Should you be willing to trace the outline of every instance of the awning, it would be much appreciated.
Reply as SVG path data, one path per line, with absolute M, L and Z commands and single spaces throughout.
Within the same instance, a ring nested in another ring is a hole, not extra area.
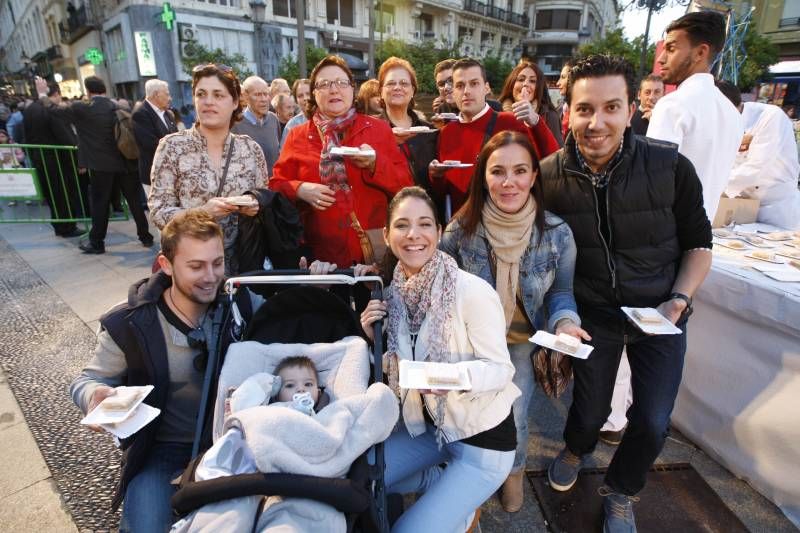
M 783 61 L 773 65 L 769 67 L 769 72 L 772 74 L 779 74 L 800 73 L 800 60 L 794 60 L 792 61 Z
M 360 58 L 354 56 L 346 53 L 338 52 L 336 53 L 346 61 L 348 67 L 353 71 L 362 71 L 368 69 L 368 64 Z

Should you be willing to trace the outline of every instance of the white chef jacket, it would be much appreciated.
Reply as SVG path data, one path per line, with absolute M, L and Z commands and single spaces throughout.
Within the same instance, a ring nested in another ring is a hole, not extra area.
M 740 114 L 730 101 L 715 87 L 713 75 L 705 73 L 697 73 L 686 79 L 676 90 L 660 99 L 654 107 L 647 132 L 648 137 L 672 142 L 678 145 L 678 150 L 692 162 L 702 184 L 704 205 L 707 216 L 713 221 L 721 196 L 727 184 L 733 164 L 743 137 L 743 128 Z
M 798 190 L 798 177 L 800 173 L 795 135 L 792 122 L 778 106 L 753 102 L 746 102 L 742 113 L 745 131 L 753 136 L 748 151 L 738 153 L 725 194 L 732 197 L 740 196 L 759 199 L 761 203 L 758 214 L 758 221 L 789 229 L 800 229 L 800 190 Z

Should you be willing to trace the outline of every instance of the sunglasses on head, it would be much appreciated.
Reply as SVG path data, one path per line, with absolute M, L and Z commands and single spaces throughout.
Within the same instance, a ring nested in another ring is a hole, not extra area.
M 229 73 L 233 72 L 233 68 L 229 66 L 224 64 L 206 63 L 208 64 L 203 64 L 195 66 L 192 70 L 193 74 L 200 72 L 206 69 L 217 69 L 225 73 Z

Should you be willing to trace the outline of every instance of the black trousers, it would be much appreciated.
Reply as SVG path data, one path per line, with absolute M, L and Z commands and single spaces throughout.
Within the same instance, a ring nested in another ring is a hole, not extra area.
M 92 225 L 89 235 L 90 242 L 98 246 L 103 244 L 107 232 L 111 197 L 115 181 L 119 184 L 136 224 L 138 238 L 142 239 L 150 237 L 148 222 L 141 203 L 141 184 L 135 174 L 128 172 L 119 172 L 121 173 L 92 170 L 90 180 L 90 190 Z
M 686 346 L 686 321 L 677 325 L 684 333 L 677 335 L 664 335 L 648 336 L 621 319 L 617 324 L 599 323 L 588 317 L 583 317 L 582 327 L 593 337 L 588 343 L 595 347 L 587 360 L 572 359 L 574 378 L 573 401 L 569 411 L 564 436 L 568 450 L 579 456 L 593 452 L 601 429 L 611 411 L 610 404 L 622 350 L 626 347 L 632 374 L 633 403 L 627 412 L 628 425 L 623 438 L 612 459 L 604 481 L 614 491 L 635 496 L 644 486 L 647 472 L 661 451 L 668 433 L 670 417 L 681 380 Z
M 79 183 L 75 176 L 72 168 L 65 166 L 63 158 L 59 161 L 56 154 L 39 154 L 35 154 L 31 159 L 38 176 L 43 195 L 49 207 L 52 219 L 62 219 L 79 218 L 83 216 L 83 212 L 80 208 L 80 192 Z M 76 222 L 51 222 L 56 235 L 60 235 L 70 233 L 76 229 Z

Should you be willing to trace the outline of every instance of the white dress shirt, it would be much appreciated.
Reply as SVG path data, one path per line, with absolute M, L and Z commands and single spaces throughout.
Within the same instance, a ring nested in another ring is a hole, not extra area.
M 647 132 L 648 137 L 672 142 L 678 145 L 678 150 L 692 162 L 702 184 L 704 205 L 708 218 L 713 221 L 721 195 L 725 189 L 743 136 L 743 131 L 741 115 L 729 100 L 716 88 L 711 74 L 697 73 L 686 79 L 676 90 L 660 99 L 654 108 Z
M 752 102 L 746 102 L 742 114 L 746 133 L 753 135 L 748 150 L 738 153 L 726 191 L 727 195 L 733 197 L 738 195 L 759 199 L 761 203 L 758 214 L 758 221 L 789 229 L 800 229 L 800 190 L 798 190 L 798 178 L 800 170 L 794 131 L 792 122 L 780 108 L 774 105 Z
M 156 106 L 152 104 L 149 100 L 145 99 L 147 103 L 155 112 L 167 128 L 168 129 L 169 129 L 169 125 L 166 120 L 165 117 L 165 110 L 162 110 Z

